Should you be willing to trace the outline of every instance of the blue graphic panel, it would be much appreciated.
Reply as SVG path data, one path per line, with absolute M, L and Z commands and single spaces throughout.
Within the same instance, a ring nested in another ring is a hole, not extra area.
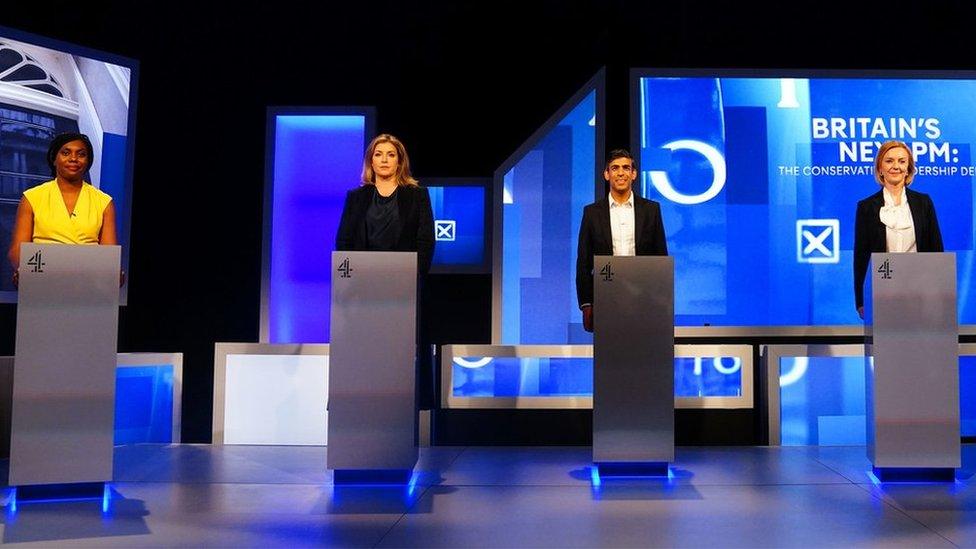
M 270 343 L 325 343 L 329 342 L 331 285 L 331 255 L 346 193 L 359 185 L 367 122 L 365 115 L 276 115 L 274 119 L 274 142 L 271 150 L 273 166 L 272 224 L 268 304 Z
M 503 209 L 501 222 L 503 226 L 502 309 L 502 344 L 588 344 L 593 337 L 582 329 L 582 318 L 577 306 L 575 283 L 576 248 L 583 207 L 593 201 L 596 141 L 596 90 L 589 94 L 504 176 Z
M 452 365 L 453 385 L 451 394 L 455 397 L 591 397 L 593 393 L 593 358 L 535 357 L 531 358 L 497 357 L 456 357 Z M 742 390 L 741 360 L 737 357 L 675 357 L 674 380 L 676 397 L 718 397 L 741 396 Z
M 976 81 L 907 79 L 643 77 L 638 80 L 640 188 L 644 196 L 661 202 L 669 249 L 675 260 L 675 312 L 678 325 L 768 326 L 773 325 L 840 325 L 860 323 L 854 307 L 852 263 L 854 220 L 857 201 L 880 190 L 873 176 L 874 153 L 882 142 L 895 138 L 910 144 L 919 168 L 912 189 L 929 194 L 935 203 L 946 249 L 957 254 L 960 323 L 976 324 L 976 297 L 972 296 L 974 260 L 974 204 L 976 161 L 970 153 L 976 141 Z
M 780 361 L 781 444 L 785 446 L 798 445 L 866 445 L 865 420 L 865 396 L 864 357 L 784 357 Z
M 960 356 L 960 376 L 959 380 L 961 392 L 960 397 L 961 427 L 961 435 L 967 437 L 976 437 L 976 356 Z
M 435 235 L 436 241 L 433 265 L 448 268 L 458 266 L 478 267 L 484 265 L 486 252 L 485 203 L 486 189 L 482 186 L 428 186 L 435 222 Z
M 798 445 L 866 445 L 864 357 L 782 357 L 780 361 L 781 444 L 785 446 Z M 976 356 L 960 356 L 960 375 L 961 436 L 976 436 Z
M 173 365 L 158 365 L 157 366 L 123 367 L 118 368 L 116 376 L 115 431 L 114 441 L 115 445 L 138 443 L 173 443 Z

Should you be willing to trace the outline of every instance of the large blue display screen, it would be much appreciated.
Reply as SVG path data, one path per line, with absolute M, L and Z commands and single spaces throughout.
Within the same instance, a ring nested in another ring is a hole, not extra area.
M 956 253 L 960 323 L 976 324 L 976 298 L 972 295 L 974 259 L 973 183 L 976 167 L 972 153 L 976 138 L 976 80 L 907 79 L 666 77 L 645 75 L 636 79 L 638 107 L 634 130 L 639 156 L 641 194 L 661 203 L 670 251 L 675 258 L 675 311 L 677 324 L 738 326 L 858 324 L 853 295 L 852 256 L 856 202 L 880 190 L 873 176 L 874 153 L 882 142 L 895 139 L 909 143 L 919 168 L 912 188 L 933 197 L 946 249 Z
M 436 184 L 426 186 L 430 196 L 434 218 L 434 227 L 436 243 L 432 266 L 433 272 L 449 272 L 459 270 L 484 270 L 486 262 L 485 186 L 438 186 Z
M 522 157 L 503 177 L 503 201 L 502 222 L 502 309 L 501 344 L 590 344 L 593 337 L 582 329 L 582 317 L 577 305 L 575 282 L 576 245 L 583 208 L 594 200 L 596 141 L 596 90 L 587 95 Z
M 452 364 L 452 397 L 588 397 L 593 395 L 593 358 L 538 357 L 456 357 Z M 674 384 L 676 397 L 737 397 L 742 395 L 742 363 L 739 357 L 674 357 Z

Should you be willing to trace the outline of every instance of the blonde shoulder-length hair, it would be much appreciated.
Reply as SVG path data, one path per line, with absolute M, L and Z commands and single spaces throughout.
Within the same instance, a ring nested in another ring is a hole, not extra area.
M 908 165 L 905 177 L 905 185 L 906 187 L 912 183 L 915 173 L 915 161 L 911 150 L 904 142 L 893 140 L 882 144 L 876 155 L 875 162 L 875 179 L 879 185 L 884 185 L 884 178 L 882 168 L 882 162 L 886 154 L 891 150 L 897 148 L 903 148 L 908 154 Z
M 409 158 L 405 147 L 401 141 L 393 135 L 384 133 L 376 136 L 370 143 L 366 151 L 363 161 L 363 166 L 361 176 L 361 181 L 362 185 L 371 185 L 375 184 L 375 175 L 372 165 L 372 158 L 377 146 L 383 143 L 391 143 L 396 150 L 398 159 L 396 177 L 397 185 L 402 186 L 418 186 L 419 182 L 410 174 L 410 167 Z

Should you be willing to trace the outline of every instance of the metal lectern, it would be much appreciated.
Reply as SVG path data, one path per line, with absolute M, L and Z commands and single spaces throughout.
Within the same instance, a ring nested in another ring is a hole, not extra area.
M 879 480 L 954 480 L 954 469 L 961 466 L 957 305 L 956 294 L 956 262 L 954 253 L 874 253 L 871 258 L 870 301 L 866 307 L 865 346 L 866 366 L 867 453 Z
M 415 370 L 417 302 L 417 255 L 413 252 L 336 252 L 332 256 L 332 293 L 329 382 L 328 468 L 333 469 L 335 483 L 406 483 L 419 457 L 416 439 Z
M 25 243 L 21 246 L 11 426 L 9 485 L 18 487 L 16 498 L 27 499 L 29 493 L 57 495 L 56 487 L 71 490 L 71 486 L 100 497 L 104 482 L 112 480 L 120 266 L 120 248 L 115 246 L 40 244 Z
M 593 460 L 601 475 L 667 475 L 668 464 L 674 459 L 674 258 L 657 256 L 595 256 L 594 261 L 594 381 L 593 404 Z

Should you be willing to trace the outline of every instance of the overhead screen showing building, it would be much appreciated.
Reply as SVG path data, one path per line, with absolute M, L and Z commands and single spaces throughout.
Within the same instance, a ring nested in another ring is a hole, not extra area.
M 658 71 L 636 71 L 635 76 L 634 147 L 640 151 L 640 194 L 661 202 L 669 245 L 676 262 L 675 312 L 678 325 L 762 326 L 783 325 L 851 325 L 860 323 L 854 306 L 852 260 L 856 202 L 881 190 L 873 175 L 875 152 L 882 142 L 894 139 L 908 143 L 919 169 L 911 188 L 930 195 L 935 204 L 946 250 L 956 253 L 960 323 L 976 324 L 976 299 L 973 295 L 973 218 L 976 130 L 976 80 L 916 77 L 876 78 L 830 77 L 793 78 L 728 76 L 721 74 L 670 74 Z
M 79 132 L 90 136 L 95 151 L 88 179 L 91 184 L 112 196 L 116 212 L 118 237 L 122 248 L 123 269 L 127 266 L 129 236 L 133 135 L 137 65 L 135 61 L 92 51 L 68 44 L 50 42 L 0 27 L 0 248 L 5 252 L 9 248 L 16 210 L 24 191 L 53 178 L 46 159 L 48 146 L 53 137 L 64 132 Z M 5 260 L 0 262 L 0 301 L 9 302 L 17 301 L 12 280 L 12 266 Z

